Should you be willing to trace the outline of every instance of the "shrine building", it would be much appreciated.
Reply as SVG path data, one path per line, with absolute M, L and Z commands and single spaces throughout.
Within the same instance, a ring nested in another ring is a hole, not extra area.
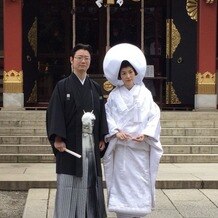
M 138 46 L 144 53 L 148 64 L 147 73 L 143 83 L 152 91 L 154 99 L 163 110 L 216 110 L 218 102 L 218 8 L 217 0 L 96 0 L 2 0 L 0 4 L 0 109 L 5 110 L 15 110 L 47 107 L 52 92 L 57 82 L 71 73 L 69 57 L 71 49 L 78 43 L 90 44 L 93 48 L 91 66 L 88 72 L 90 77 L 101 84 L 105 100 L 113 87 L 103 76 L 103 69 L 102 65 L 104 56 L 108 49 L 114 45 L 126 42 Z

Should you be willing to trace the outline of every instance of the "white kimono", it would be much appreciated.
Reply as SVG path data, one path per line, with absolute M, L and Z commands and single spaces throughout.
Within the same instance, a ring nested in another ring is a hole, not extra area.
M 125 214 L 131 214 L 135 216 L 143 216 L 151 212 L 151 208 L 154 207 L 155 187 L 155 183 L 160 159 L 163 152 L 159 138 L 160 138 L 160 112 L 159 108 L 153 100 L 151 93 L 143 84 L 139 85 L 134 85 L 132 89 L 129 90 L 123 86 L 115 88 L 110 94 L 106 106 L 106 111 L 109 130 L 109 134 L 106 136 L 106 140 L 110 142 L 103 159 L 106 183 L 108 192 L 108 210 L 118 213 Z M 124 141 L 118 140 L 114 135 L 120 130 L 129 134 L 133 137 L 135 137 L 141 134 L 148 136 L 143 142 L 136 142 L 132 140 Z

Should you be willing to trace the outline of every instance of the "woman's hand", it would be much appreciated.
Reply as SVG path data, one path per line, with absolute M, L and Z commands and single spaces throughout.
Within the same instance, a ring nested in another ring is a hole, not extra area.
M 139 142 L 141 142 L 145 140 L 146 137 L 147 139 L 147 136 L 145 135 L 140 135 L 132 139 L 133 140 Z
M 126 140 L 131 139 L 131 136 L 129 134 L 119 131 L 121 132 L 117 132 L 116 135 L 117 139 L 122 140 Z

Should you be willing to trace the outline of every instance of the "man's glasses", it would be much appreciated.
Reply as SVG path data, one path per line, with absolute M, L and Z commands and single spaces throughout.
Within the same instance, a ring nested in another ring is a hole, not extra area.
M 82 61 L 83 60 L 87 62 L 90 61 L 90 57 L 77 56 L 73 57 L 79 61 Z

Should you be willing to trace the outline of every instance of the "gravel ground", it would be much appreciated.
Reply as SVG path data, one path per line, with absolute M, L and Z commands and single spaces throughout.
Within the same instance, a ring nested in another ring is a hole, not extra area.
M 28 192 L 16 191 L 0 191 L 0 218 L 20 218 L 22 217 L 25 204 Z

